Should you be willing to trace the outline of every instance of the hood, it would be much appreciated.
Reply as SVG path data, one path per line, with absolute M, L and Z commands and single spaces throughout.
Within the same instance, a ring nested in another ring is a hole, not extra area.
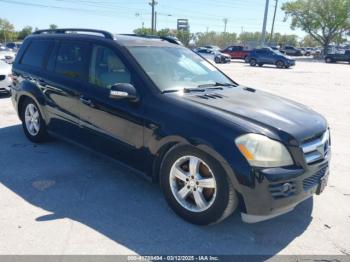
M 11 73 L 12 66 L 8 64 L 4 61 L 0 60 L 0 75 L 5 74 L 6 74 L 6 75 Z
M 203 105 L 214 111 L 218 111 L 235 116 L 259 125 L 264 128 L 271 129 L 281 137 L 289 137 L 289 141 L 296 139 L 298 144 L 305 140 L 322 133 L 327 130 L 327 122 L 323 116 L 309 108 L 305 106 L 287 99 L 261 91 L 250 88 L 238 87 L 233 87 L 217 91 L 209 91 L 206 93 L 192 93 L 184 95 L 183 98 L 191 101 L 197 104 Z

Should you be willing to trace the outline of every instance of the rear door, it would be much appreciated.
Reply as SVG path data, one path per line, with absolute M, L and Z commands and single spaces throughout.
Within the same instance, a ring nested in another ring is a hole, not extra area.
M 95 45 L 94 43 L 92 50 L 87 87 L 83 92 L 80 103 L 81 111 L 81 123 L 86 141 L 93 148 L 109 155 L 114 158 L 142 169 L 142 166 L 139 155 L 143 144 L 143 129 L 144 123 L 142 102 L 131 102 L 127 100 L 117 100 L 110 98 L 110 91 L 112 86 L 118 83 L 126 83 L 133 84 L 138 89 L 142 88 L 142 84 L 136 80 L 136 76 L 131 71 L 122 60 L 120 54 L 115 48 L 101 44 Z
M 46 78 L 42 80 L 41 86 L 45 89 L 44 93 L 46 97 L 48 109 L 50 113 L 51 119 L 49 125 L 49 129 L 73 140 L 79 139 L 80 109 L 80 97 L 84 88 L 84 82 L 87 78 L 89 59 L 89 45 L 85 42 L 66 40 L 56 41 L 56 46 L 49 59 L 47 68 L 48 72 Z

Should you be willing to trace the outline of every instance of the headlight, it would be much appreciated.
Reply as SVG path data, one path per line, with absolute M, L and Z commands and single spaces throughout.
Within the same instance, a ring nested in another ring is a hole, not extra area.
M 251 166 L 258 167 L 279 167 L 293 165 L 293 161 L 288 151 L 284 145 L 263 135 L 253 134 L 247 134 L 237 138 L 235 141 L 237 147 L 247 160 Z

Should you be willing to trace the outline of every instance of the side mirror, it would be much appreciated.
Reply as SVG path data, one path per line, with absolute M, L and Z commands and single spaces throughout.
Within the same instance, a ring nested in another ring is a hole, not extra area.
M 139 100 L 139 97 L 137 92 L 135 88 L 132 84 L 126 83 L 117 83 L 111 87 L 110 94 L 110 98 L 113 99 L 126 99 L 135 102 Z

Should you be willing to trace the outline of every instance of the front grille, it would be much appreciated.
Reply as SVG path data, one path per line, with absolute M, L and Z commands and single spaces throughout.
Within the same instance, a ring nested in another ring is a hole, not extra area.
M 273 184 L 269 185 L 269 190 L 271 194 L 274 199 L 279 199 L 288 197 L 292 196 L 296 194 L 296 186 L 295 182 L 289 181 L 290 182 L 286 182 L 275 184 Z
M 309 139 L 302 144 L 302 149 L 304 153 L 305 160 L 307 164 L 312 164 L 321 161 L 326 158 L 328 153 L 329 153 L 330 147 L 330 136 L 329 131 L 328 129 L 325 133 L 312 139 Z
M 6 75 L 0 75 L 0 81 L 4 80 L 6 77 Z
M 319 184 L 322 177 L 326 174 L 328 167 L 329 166 L 325 166 L 315 174 L 314 175 L 303 180 L 303 189 L 306 191 L 310 189 Z

